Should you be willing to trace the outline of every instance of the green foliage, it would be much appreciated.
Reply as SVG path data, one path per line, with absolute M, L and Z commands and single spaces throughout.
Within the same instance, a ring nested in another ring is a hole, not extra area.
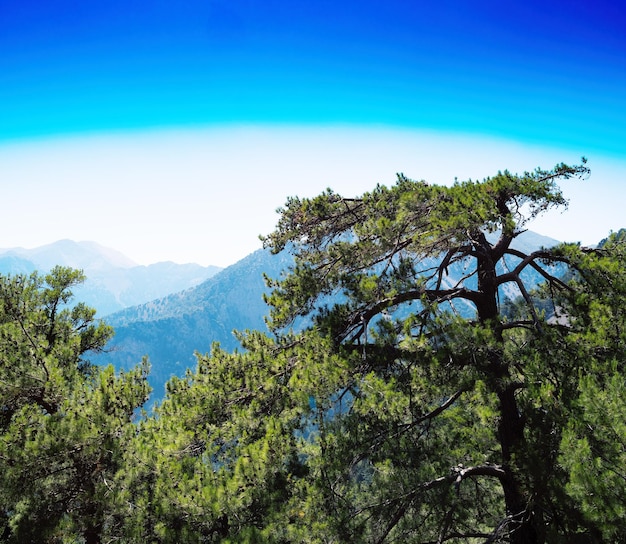
M 480 183 L 466 182 L 447 188 L 401 178 L 393 188 L 380 187 L 358 199 L 345 199 L 329 191 L 311 200 L 289 199 L 276 232 L 265 240 L 277 252 L 288 246 L 297 256 L 293 270 L 273 285 L 271 322 L 275 340 L 254 332 L 240 337 L 244 351 L 228 354 L 216 346 L 211 356 L 199 356 L 196 371 L 169 382 L 166 398 L 153 416 L 141 422 L 126 463 L 134 469 L 117 475 L 126 511 L 125 538 L 130 541 L 262 541 L 429 542 L 485 540 L 522 542 L 557 541 L 596 530 L 593 519 L 579 520 L 580 502 L 565 490 L 569 475 L 559 462 L 561 438 L 575 411 L 580 347 L 575 335 L 587 331 L 583 323 L 575 330 L 548 321 L 542 306 L 546 297 L 527 288 L 521 276 L 528 267 L 543 275 L 554 308 L 573 304 L 592 280 L 579 274 L 592 266 L 580 248 L 570 246 L 524 254 L 510 246 L 530 218 L 565 201 L 554 180 L 587 173 L 585 167 L 559 167 L 518 176 L 505 172 Z M 514 283 L 522 297 L 514 312 L 500 304 L 500 289 Z M 572 288 L 552 273 L 554 263 L 568 263 L 577 275 Z M 294 335 L 288 329 L 299 317 L 311 326 Z M 450 282 L 449 267 L 465 269 L 461 279 Z M 472 306 L 474 317 L 457 311 L 457 302 Z M 556 351 L 566 356 L 557 364 L 552 363 Z M 513 268 L 503 262 L 513 257 Z
M 349 362 L 349 369 L 331 391 L 311 391 L 318 412 L 307 459 L 321 501 L 314 513 L 339 540 L 378 542 L 389 540 L 433 542 L 479 538 L 491 541 L 554 542 L 595 532 L 593 521 L 580 519 L 578 502 L 564 491 L 569 474 L 558 461 L 562 431 L 576 415 L 577 374 L 586 357 L 597 356 L 599 344 L 579 335 L 605 332 L 609 317 L 601 324 L 599 309 L 593 314 L 593 300 L 615 292 L 589 275 L 599 257 L 572 245 L 523 253 L 511 246 L 531 218 L 566 202 L 556 181 L 587 174 L 586 166 L 559 165 L 551 171 L 538 170 L 519 176 L 506 172 L 480 182 L 462 182 L 446 188 L 400 177 L 393 188 L 380 186 L 359 198 L 347 199 L 328 191 L 313 199 L 289 199 L 276 230 L 264 242 L 275 251 L 293 246 L 297 262 L 288 275 L 273 283 L 271 325 L 279 335 L 300 317 L 313 318 L 313 329 L 329 340 L 334 351 Z M 544 278 L 546 287 L 536 293 L 522 280 L 525 269 L 532 269 Z M 521 295 L 516 308 L 505 305 L 500 289 L 512 284 Z M 563 320 L 574 320 L 574 305 L 588 304 L 588 313 L 579 312 L 577 328 L 563 326 Z M 571 270 L 572 285 L 553 274 L 557 263 Z M 448 271 L 452 267 L 465 269 L 465 276 L 453 280 Z M 456 310 L 461 303 L 473 307 L 473 315 Z M 346 406 L 336 407 L 339 398 Z
M 80 537 L 87 543 L 97 542 L 110 521 L 106 498 L 110 492 L 109 483 L 119 467 L 122 444 L 136 408 L 145 401 L 149 392 L 146 385 L 147 363 L 127 373 L 116 376 L 111 366 L 101 370 L 92 366 L 86 357 L 91 352 L 102 350 L 113 332 L 109 327 L 94 319 L 95 312 L 80 303 L 70 308 L 71 289 L 85 279 L 81 272 L 60 267 L 43 277 L 35 273 L 30 276 L 0 277 L 0 505 L 0 528 L 4 542 L 58 542 Z
M 596 252 L 569 245 L 523 253 L 511 246 L 529 219 L 551 207 L 566 204 L 555 180 L 586 174 L 586 168 L 561 166 L 516 177 L 507 171 L 485 181 L 460 183 L 447 188 L 401 178 L 393 188 L 380 187 L 358 199 L 345 199 L 329 191 L 313 199 L 289 199 L 277 229 L 265 242 L 276 252 L 288 247 L 295 255 L 295 266 L 273 285 L 271 323 L 274 339 L 253 332 L 240 336 L 244 351 L 228 354 L 216 346 L 210 356 L 199 356 L 196 371 L 169 382 L 167 395 L 154 417 L 142 421 L 130 454 L 140 460 L 117 481 L 127 492 L 127 541 L 282 542 L 551 542 L 592 541 L 613 536 L 592 504 L 578 468 L 585 441 L 585 386 L 580 380 L 589 364 L 600 374 L 624 352 L 612 320 L 622 321 L 623 292 L 615 280 L 620 256 L 607 250 Z M 546 284 L 535 291 L 522 279 L 527 268 L 542 276 Z M 504 285 L 515 285 L 521 297 L 513 304 L 500 297 Z M 452 281 L 449 268 L 465 270 Z M 557 263 L 567 275 L 556 277 Z M 460 304 L 474 312 L 457 311 Z
M 626 537 L 626 428 L 626 401 L 624 395 L 626 383 L 623 373 L 615 371 L 601 381 L 595 376 L 582 376 L 580 382 L 580 394 L 578 401 L 581 414 L 577 420 L 571 422 L 562 439 L 561 460 L 571 474 L 567 487 L 567 492 L 580 502 L 584 516 L 595 523 L 600 529 L 606 542 L 624 541 Z
M 182 379 L 174 378 L 169 382 L 167 396 L 153 417 L 141 421 L 133 447 L 128 450 L 128 465 L 135 467 L 118 475 L 119 485 L 127 489 L 126 536 L 127 541 L 192 542 L 222 542 L 227 535 L 231 542 L 272 541 L 274 531 L 280 531 L 281 524 L 274 518 L 276 505 L 289 501 L 291 478 L 301 470 L 295 432 L 309 406 L 306 394 L 294 395 L 295 361 L 269 339 L 257 333 L 240 336 L 246 352 L 227 354 L 215 346 L 211 357 L 198 355 L 198 368 Z
M 574 333 L 572 341 L 576 346 L 578 356 L 584 358 L 585 364 L 575 375 L 576 389 L 573 402 L 574 417 L 569 420 L 561 442 L 560 461 L 569 472 L 567 492 L 579 502 L 583 516 L 594 523 L 605 542 L 623 541 L 626 537 L 626 425 L 626 372 L 626 248 L 623 229 L 604 240 L 599 251 L 583 255 L 578 266 L 580 286 L 575 296 L 570 297 L 568 308 Z
M 626 256 L 622 232 L 612 235 L 595 251 L 571 244 L 522 252 L 512 244 L 533 216 L 566 203 L 556 181 L 586 174 L 586 166 L 559 166 L 517 176 L 506 171 L 486 180 L 441 187 L 400 177 L 393 188 L 381 186 L 359 198 L 345 199 L 329 190 L 314 199 L 289 199 L 276 231 L 264 241 L 273 251 L 292 250 L 296 263 L 283 277 L 271 281 L 271 336 L 256 331 L 237 334 L 242 349 L 229 353 L 215 344 L 210 355 L 196 354 L 197 368 L 168 382 L 165 399 L 150 413 L 133 420 L 148 393 L 146 361 L 125 374 L 91 366 L 85 354 L 102 349 L 111 332 L 84 305 L 69 306 L 72 286 L 82 279 L 80 273 L 58 268 L 48 277 L 0 278 L 0 528 L 3 540 L 18 542 L 292 542 L 525 543 L 614 542 L 626 539 L 626 403 L 624 370 L 626 341 Z M 539 287 L 526 281 L 528 269 L 545 280 Z M 517 289 L 518 299 L 506 299 L 505 290 Z

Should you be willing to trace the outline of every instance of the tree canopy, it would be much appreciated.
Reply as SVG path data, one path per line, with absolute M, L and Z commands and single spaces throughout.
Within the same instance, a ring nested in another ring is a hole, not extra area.
M 626 539 L 626 416 L 624 363 L 626 359 L 626 251 L 623 233 L 614 233 L 593 250 L 572 243 L 526 249 L 520 241 L 532 217 L 567 204 L 558 183 L 589 174 L 585 164 L 517 174 L 504 171 L 488 179 L 440 186 L 399 176 L 396 184 L 347 199 L 329 190 L 314 198 L 290 198 L 281 211 L 278 226 L 263 242 L 274 252 L 291 251 L 296 261 L 280 278 L 269 279 L 270 334 L 252 331 L 238 333 L 242 349 L 229 353 L 215 345 L 210 354 L 197 354 L 197 368 L 169 381 L 164 401 L 134 423 L 132 417 L 145 398 L 147 362 L 127 374 L 89 367 L 82 354 L 102 347 L 109 331 L 80 305 L 58 311 L 72 281 L 53 287 L 69 271 L 58 271 L 42 284 L 40 278 L 3 281 L 3 305 L 2 430 L 0 450 L 3 531 L 15 540 L 28 541 L 27 520 L 46 520 L 40 541 L 76 535 L 86 541 L 173 542 L 554 543 L 620 541 Z M 28 319 L 15 319 L 22 300 L 29 301 Z M 32 485 L 18 486 L 18 469 L 32 476 Z
M 82 538 L 88 544 L 99 542 L 104 525 L 113 522 L 108 508 L 109 482 L 119 469 L 120 454 L 124 433 L 128 431 L 135 410 L 145 402 L 148 392 L 146 381 L 147 364 L 117 377 L 112 366 L 102 369 L 92 366 L 87 357 L 91 353 L 102 350 L 112 333 L 111 328 L 95 319 L 95 311 L 82 304 L 71 306 L 72 288 L 85 279 L 80 271 L 57 267 L 45 276 L 38 274 L 0 277 L 0 538 L 6 542 L 60 542 L 67 534 Z
M 563 429 L 573 415 L 578 373 L 598 355 L 591 347 L 585 358 L 580 356 L 571 306 L 583 288 L 597 290 L 598 283 L 588 284 L 588 268 L 603 258 L 573 244 L 525 253 L 515 248 L 515 241 L 532 218 L 554 206 L 567 204 L 556 181 L 587 174 L 587 167 L 562 165 L 517 176 L 505 171 L 480 182 L 467 181 L 447 187 L 412 181 L 401 175 L 393 188 L 381 186 L 359 198 L 343 198 L 329 190 L 315 199 L 289 199 L 276 230 L 265 242 L 276 251 L 293 246 L 297 262 L 290 274 L 273 284 L 271 324 L 279 332 L 302 316 L 312 318 L 312 328 L 329 339 L 351 367 L 342 380 L 336 383 L 330 399 L 350 399 L 346 408 L 329 413 L 327 405 L 319 414 L 320 461 L 328 478 L 327 504 L 348 535 L 356 532 L 375 542 L 391 538 L 429 542 L 476 538 L 514 542 L 544 542 L 596 530 L 580 523 L 579 507 L 562 492 L 568 479 L 559 461 L 559 445 Z M 505 287 L 512 284 L 520 295 L 516 316 L 505 314 Z M 532 293 L 523 273 L 533 270 L 543 278 L 542 296 Z M 553 311 L 542 310 L 548 297 Z M 342 298 L 338 303 L 327 304 L 332 296 Z

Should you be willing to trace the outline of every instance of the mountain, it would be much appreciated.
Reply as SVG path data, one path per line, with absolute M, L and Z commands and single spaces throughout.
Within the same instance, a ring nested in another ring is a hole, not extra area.
M 74 268 L 92 271 L 120 268 L 130 268 L 137 265 L 122 254 L 114 250 L 100 245 L 94 242 L 75 242 L 71 240 L 61 240 L 50 244 L 31 249 L 18 248 L 0 249 L 0 258 L 15 257 L 28 261 L 34 264 L 38 270 L 47 271 L 57 264 Z
M 163 262 L 147 266 L 138 265 L 119 252 L 92 242 L 77 242 L 69 240 L 63 240 L 33 249 L 16 248 L 0 249 L 0 274 L 31 273 L 36 270 L 45 273 L 57 264 L 83 270 L 87 277 L 86 282 L 74 290 L 76 300 L 82 301 L 97 309 L 98 316 L 102 317 L 130 306 L 134 306 L 198 285 L 222 269 L 213 266 L 205 267 L 195 264 L 177 264 L 170 262 Z
M 110 345 L 111 351 L 94 360 L 99 363 L 111 362 L 117 367 L 128 368 L 138 363 L 144 355 L 148 355 L 152 364 L 151 382 L 156 399 L 164 394 L 164 386 L 171 375 L 183 375 L 186 369 L 195 367 L 194 351 L 209 352 L 213 342 L 219 342 L 222 348 L 231 351 L 239 346 L 233 331 L 250 329 L 267 330 L 264 319 L 269 310 L 263 300 L 263 294 L 268 291 L 263 278 L 264 273 L 275 279 L 294 262 L 288 251 L 274 256 L 266 250 L 259 250 L 197 286 L 175 294 L 115 313 L 106 319 L 115 328 L 116 334 Z M 527 252 L 555 245 L 557 241 L 529 231 L 521 235 L 513 244 L 516 249 Z M 461 262 L 450 267 L 448 281 L 453 284 L 468 273 Z M 535 270 L 529 269 L 525 272 L 525 279 L 533 285 L 543 279 Z M 455 310 L 465 313 L 474 312 L 469 303 L 465 306 L 460 301 Z M 504 294 L 513 298 L 519 293 L 514 286 L 508 286 Z M 511 257 L 507 262 L 509 268 L 515 267 L 516 259 Z
M 98 364 L 112 363 L 118 368 L 129 368 L 138 363 L 144 355 L 148 355 L 152 364 L 150 379 L 157 398 L 163 395 L 165 382 L 173 375 L 182 375 L 186 369 L 195 366 L 194 351 L 209 352 L 213 342 L 219 342 L 222 348 L 233 351 L 239 345 L 232 331 L 249 329 L 266 330 L 264 319 L 269 310 L 263 299 L 263 293 L 267 291 L 264 280 L 264 274 L 275 278 L 292 263 L 292 257 L 287 253 L 272 255 L 268 250 L 258 250 L 199 285 L 181 292 L 112 314 L 105 320 L 115 328 L 115 336 L 109 345 L 110 351 L 93 359 Z

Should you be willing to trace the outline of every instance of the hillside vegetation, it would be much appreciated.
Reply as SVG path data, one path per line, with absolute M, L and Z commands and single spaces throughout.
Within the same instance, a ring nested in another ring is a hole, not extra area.
M 626 540 L 626 381 L 626 250 L 623 233 L 612 234 L 595 250 L 570 244 L 542 247 L 517 245 L 530 219 L 567 203 L 557 183 L 589 174 L 584 164 L 518 174 L 503 172 L 480 182 L 468 181 L 444 187 L 400 176 L 393 187 L 379 186 L 358 198 L 346 198 L 329 190 L 312 199 L 290 198 L 265 245 L 288 270 L 267 280 L 268 328 L 238 333 L 239 348 L 200 346 L 195 368 L 168 380 L 164 397 L 151 412 L 140 412 L 150 393 L 148 360 L 119 372 L 111 366 L 94 366 L 91 354 L 103 351 L 113 331 L 84 304 L 71 305 L 71 292 L 84 278 L 80 272 L 58 267 L 46 275 L 0 276 L 0 536 L 6 542 L 202 542 L 525 543 L 618 542 Z M 253 266 L 230 269 L 198 288 L 117 316 L 119 327 L 147 326 L 187 323 L 195 327 L 210 310 L 227 329 L 230 307 L 216 286 L 223 282 L 244 298 L 259 286 L 242 283 Z M 232 308 L 233 317 L 254 318 L 258 310 L 242 302 Z M 264 263 L 268 252 L 258 252 L 247 264 Z

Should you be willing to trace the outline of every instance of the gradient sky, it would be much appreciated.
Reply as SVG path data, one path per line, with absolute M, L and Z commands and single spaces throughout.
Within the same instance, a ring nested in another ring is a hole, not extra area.
M 352 195 L 371 189 L 377 182 L 392 184 L 397 172 L 438 183 L 487 176 L 501 169 L 520 171 L 588 158 L 593 176 L 587 181 L 563 187 L 571 201 L 570 212 L 554 215 L 531 228 L 557 238 L 591 243 L 626 225 L 622 211 L 626 193 L 626 9 L 619 1 L 520 2 L 414 1 L 221 1 L 109 0 L 105 2 L 0 0 L 0 183 L 4 194 L 0 230 L 0 247 L 34 247 L 62 238 L 94 241 L 118 249 L 142 264 L 163 260 L 228 265 L 260 246 L 256 236 L 269 231 L 278 219 L 274 210 L 290 195 L 310 196 L 329 186 Z

